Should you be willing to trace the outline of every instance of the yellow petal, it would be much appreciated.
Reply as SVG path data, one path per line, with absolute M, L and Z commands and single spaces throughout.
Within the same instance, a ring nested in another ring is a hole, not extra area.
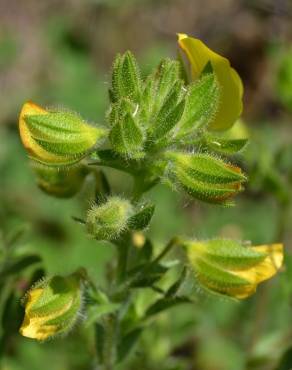
M 242 112 L 242 103 L 243 87 L 242 82 L 238 74 L 230 65 L 229 60 L 210 50 L 201 40 L 189 37 L 185 34 L 178 34 L 178 41 L 179 45 L 186 55 L 191 65 L 192 75 L 192 79 L 197 79 L 200 75 L 208 62 L 210 62 L 217 77 L 219 85 L 221 88 L 221 98 L 218 110 L 213 120 L 210 124 L 209 128 L 213 130 L 225 130 L 231 127 Z
M 34 158 L 42 162 L 47 161 L 45 162 L 59 163 L 63 163 L 65 158 L 61 156 L 53 154 L 48 152 L 44 149 L 33 139 L 25 121 L 25 116 L 34 115 L 39 114 L 39 115 L 48 113 L 47 111 L 34 103 L 29 101 L 23 105 L 19 118 L 19 126 L 20 136 L 23 144 L 28 153 Z
M 232 273 L 240 277 L 245 279 L 250 282 L 251 295 L 252 293 L 252 287 L 256 291 L 256 286 L 260 283 L 274 276 L 278 272 L 281 267 L 283 263 L 283 244 L 273 244 L 271 245 L 266 245 L 256 246 L 250 247 L 257 251 L 266 253 L 267 257 L 262 261 L 256 265 L 249 269 L 245 270 L 237 271 L 233 271 Z

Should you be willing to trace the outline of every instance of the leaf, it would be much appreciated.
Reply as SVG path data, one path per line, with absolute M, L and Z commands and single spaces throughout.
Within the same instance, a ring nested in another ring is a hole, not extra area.
M 110 314 L 115 312 L 119 309 L 120 305 L 121 304 L 114 303 L 108 302 L 110 303 L 106 303 L 92 306 L 87 310 L 87 317 L 85 325 L 87 327 L 91 326 L 94 323 L 98 320 L 105 315 Z
M 147 287 L 152 285 L 156 282 L 161 279 L 164 274 L 168 271 L 168 268 L 163 266 L 160 264 L 152 264 L 147 263 L 136 267 L 136 268 L 129 272 L 129 280 L 131 281 L 130 286 L 134 288 Z
M 148 308 L 145 314 L 145 317 L 148 318 L 152 316 L 162 312 L 177 305 L 185 303 L 191 303 L 190 299 L 186 297 L 175 297 L 173 298 L 163 298 L 157 301 L 152 305 Z
M 187 269 L 184 267 L 182 272 L 178 280 L 168 289 L 166 293 L 166 297 L 172 297 L 176 295 L 185 279 L 187 274 Z
M 148 227 L 149 224 L 151 220 L 155 210 L 155 205 L 151 204 L 147 204 L 143 206 L 142 206 L 140 211 L 135 214 L 129 218 L 128 223 L 129 227 L 133 230 L 142 230 Z
M 4 265 L 0 271 L 0 278 L 3 278 L 9 275 L 16 274 L 18 274 L 23 270 L 29 267 L 34 264 L 41 262 L 41 258 L 39 256 L 35 255 L 30 255 L 32 256 L 26 256 L 10 263 L 6 265 Z
M 143 330 L 142 328 L 137 328 L 124 335 L 120 340 L 120 342 L 118 346 L 118 352 L 117 356 L 118 358 L 118 362 L 120 362 L 124 360 L 126 356 L 128 356 L 131 351 L 139 338 Z

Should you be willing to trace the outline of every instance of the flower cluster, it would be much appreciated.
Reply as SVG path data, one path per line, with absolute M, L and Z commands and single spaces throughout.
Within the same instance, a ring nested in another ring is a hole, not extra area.
M 154 284 L 173 266 L 160 264 L 161 260 L 175 245 L 185 252 L 180 262 L 185 268 L 177 281 L 165 292 L 162 298 L 149 307 L 145 314 L 146 318 L 177 303 L 190 302 L 190 297 L 179 297 L 180 287 L 187 275 L 194 277 L 205 290 L 238 299 L 246 298 L 255 292 L 258 284 L 274 276 L 283 264 L 283 244 L 245 246 L 242 242 L 223 239 L 215 239 L 207 241 L 190 240 L 184 237 L 174 238 L 158 256 L 153 257 L 153 246 L 149 239 L 136 233 L 148 228 L 156 207 L 152 204 L 141 200 L 143 194 L 161 181 L 201 201 L 223 205 L 233 204 L 233 197 L 242 191 L 247 178 L 232 155 L 241 151 L 247 143 L 246 137 L 233 136 L 232 127 L 242 112 L 243 87 L 240 78 L 227 59 L 212 51 L 201 41 L 180 33 L 178 42 L 190 65 L 190 73 L 186 72 L 183 58 L 179 61 L 166 59 L 147 77 L 143 79 L 135 57 L 129 52 L 117 56 L 113 64 L 111 85 L 109 90 L 110 102 L 105 125 L 91 125 L 74 112 L 44 109 L 31 102 L 25 103 L 19 117 L 20 136 L 32 163 L 38 185 L 47 194 L 57 197 L 72 197 L 80 190 L 86 176 L 93 171 L 96 179 L 95 197 L 84 219 L 76 218 L 85 228 L 87 233 L 96 240 L 106 240 L 117 246 L 116 272 L 111 272 L 110 291 L 106 293 L 98 290 L 93 283 L 91 300 L 99 307 L 100 316 L 108 314 L 106 322 L 112 321 L 113 312 L 121 305 L 123 312 L 115 316 L 115 326 L 126 316 L 126 311 L 131 309 L 128 297 L 133 288 L 155 288 Z M 36 285 L 26 296 L 25 317 L 20 330 L 22 335 L 40 340 L 44 340 L 60 333 L 67 333 L 77 320 L 81 309 L 83 292 L 79 273 L 64 277 L 57 276 Z M 133 177 L 133 194 L 129 199 L 113 193 L 104 173 L 97 166 L 110 167 L 126 172 Z M 121 335 L 125 320 L 116 331 L 122 337 L 115 341 L 120 344 L 126 336 L 133 345 L 141 329 Z M 102 321 L 96 327 L 102 338 L 107 329 Z M 106 362 L 103 348 L 101 363 Z

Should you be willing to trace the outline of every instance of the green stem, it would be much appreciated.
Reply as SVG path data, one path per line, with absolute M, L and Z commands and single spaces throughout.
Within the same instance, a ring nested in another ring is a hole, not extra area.
M 121 242 L 116 243 L 117 247 L 118 260 L 116 276 L 117 276 L 117 281 L 119 282 L 123 281 L 126 276 L 129 248 L 129 242 L 128 238 L 126 238 L 120 241 Z
M 105 318 L 104 324 L 105 334 L 105 338 L 103 356 L 103 360 L 104 370 L 113 370 L 116 360 L 116 348 L 117 324 L 115 316 L 111 315 L 110 315 Z

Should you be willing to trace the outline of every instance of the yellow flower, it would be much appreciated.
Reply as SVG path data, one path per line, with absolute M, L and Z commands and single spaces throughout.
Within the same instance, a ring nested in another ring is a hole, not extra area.
M 210 123 L 209 128 L 213 130 L 225 130 L 231 127 L 242 112 L 242 105 L 243 87 L 242 82 L 238 74 L 230 65 L 228 59 L 224 58 L 207 47 L 203 42 L 198 39 L 192 38 L 185 34 L 178 34 L 178 44 L 185 53 L 191 65 L 192 78 L 195 80 L 199 77 L 206 66 L 208 62 L 210 62 L 217 78 L 220 88 L 220 101 L 218 110 L 212 122 Z
M 258 284 L 274 276 L 279 270 L 283 262 L 283 244 L 277 244 L 254 246 L 244 246 L 240 243 L 235 241 L 222 239 L 216 239 L 203 242 L 195 241 L 185 243 L 187 257 L 199 283 L 206 289 L 222 295 L 224 295 L 239 299 L 244 299 L 255 293 Z
M 21 139 L 23 144 L 29 155 L 35 158 L 42 159 L 42 161 L 46 162 L 61 163 L 66 159 L 62 156 L 56 155 L 49 152 L 40 146 L 33 138 L 27 125 L 25 121 L 25 117 L 31 115 L 44 115 L 48 113 L 46 110 L 40 107 L 32 102 L 28 102 L 23 105 L 20 115 L 19 120 L 19 130 Z
M 80 278 L 76 273 L 67 277 L 56 276 L 49 280 L 40 284 L 28 292 L 25 301 L 25 315 L 24 320 L 19 331 L 23 336 L 34 339 L 41 340 L 45 340 L 55 335 L 68 332 L 72 327 L 76 321 L 81 307 L 82 297 L 80 283 Z
M 25 148 L 32 159 L 47 165 L 66 165 L 75 163 L 79 161 L 83 158 L 95 147 L 96 143 L 106 135 L 106 130 L 100 127 L 95 127 L 82 120 L 76 113 L 65 111 L 49 111 L 42 108 L 31 102 L 28 102 L 23 105 L 19 119 L 19 129 L 22 142 Z

